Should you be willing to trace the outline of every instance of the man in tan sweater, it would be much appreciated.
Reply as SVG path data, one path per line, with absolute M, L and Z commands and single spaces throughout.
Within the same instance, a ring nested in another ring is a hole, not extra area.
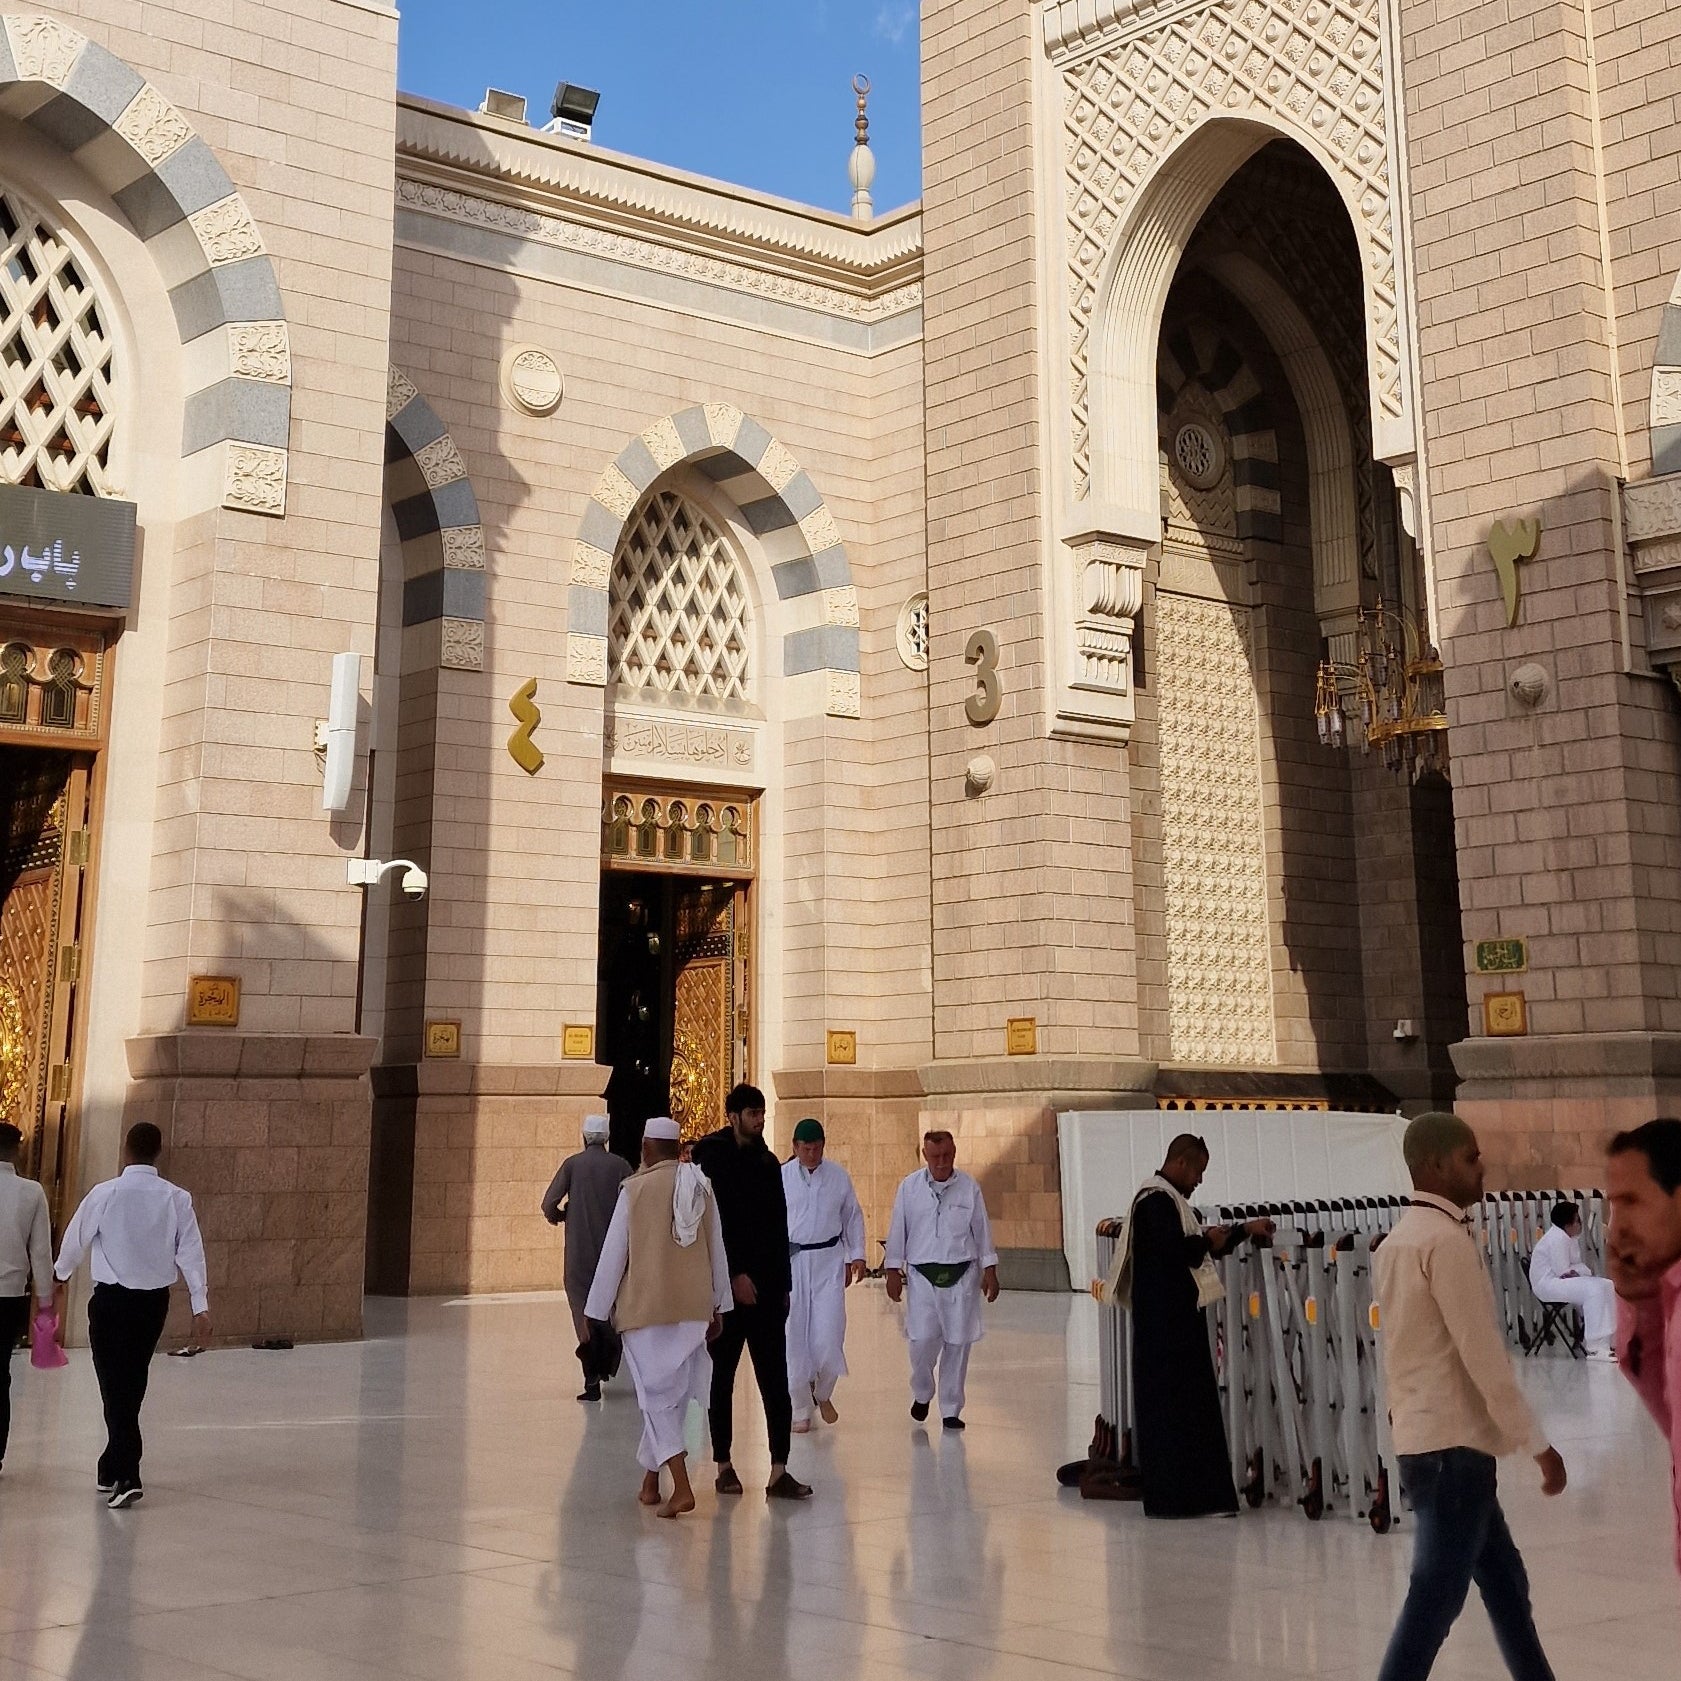
M 696 1504 L 688 1474 L 683 1429 L 689 1400 L 705 1401 L 712 1381 L 709 1345 L 733 1299 L 718 1209 L 709 1182 L 701 1169 L 679 1160 L 679 1129 L 668 1117 L 648 1120 L 642 1143 L 643 1168 L 624 1182 L 606 1234 L 585 1311 L 588 1320 L 609 1321 L 619 1333 L 645 1422 L 638 1454 L 644 1473 L 638 1499 L 668 1519 L 693 1510 Z M 672 1492 L 661 1502 L 660 1469 L 671 1472 Z

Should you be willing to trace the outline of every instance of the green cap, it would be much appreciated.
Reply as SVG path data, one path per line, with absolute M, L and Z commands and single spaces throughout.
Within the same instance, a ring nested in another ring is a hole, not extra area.
M 799 1121 L 794 1129 L 792 1137 L 795 1144 L 820 1143 L 825 1139 L 824 1129 L 817 1119 L 808 1117 Z

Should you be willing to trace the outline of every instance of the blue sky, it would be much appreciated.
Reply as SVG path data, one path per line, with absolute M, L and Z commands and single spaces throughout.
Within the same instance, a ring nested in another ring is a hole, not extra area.
M 404 0 L 399 37 L 399 79 L 402 90 L 471 109 L 490 86 L 526 95 L 534 123 L 546 122 L 554 86 L 563 79 L 598 89 L 602 96 L 594 136 L 599 145 L 836 210 L 850 208 L 846 166 L 852 143 L 853 73 L 871 77 L 871 140 L 879 165 L 874 194 L 878 212 L 920 197 L 918 7 L 911 0 L 544 0 Z

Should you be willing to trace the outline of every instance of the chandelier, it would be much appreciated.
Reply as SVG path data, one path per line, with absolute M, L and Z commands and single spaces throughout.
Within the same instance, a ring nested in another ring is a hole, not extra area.
M 1404 610 L 1388 606 L 1380 599 L 1374 607 L 1359 609 L 1355 633 L 1357 656 L 1353 664 L 1327 657 L 1319 665 L 1315 703 L 1318 736 L 1323 745 L 1341 749 L 1352 728 L 1364 753 L 1376 748 L 1391 771 L 1405 770 L 1413 780 L 1429 771 L 1448 776 L 1449 762 L 1442 659 L 1420 620 Z

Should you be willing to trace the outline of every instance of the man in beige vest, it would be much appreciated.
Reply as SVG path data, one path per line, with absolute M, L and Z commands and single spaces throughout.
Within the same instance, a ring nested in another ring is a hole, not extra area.
M 679 1128 L 667 1117 L 648 1120 L 641 1145 L 643 1167 L 623 1183 L 606 1235 L 585 1310 L 588 1320 L 609 1321 L 619 1333 L 645 1422 L 637 1458 L 645 1470 L 638 1498 L 666 1519 L 693 1510 L 696 1504 L 688 1474 L 683 1429 L 689 1400 L 705 1403 L 711 1383 L 710 1344 L 733 1300 L 718 1208 L 706 1175 L 696 1166 L 680 1161 Z M 671 1494 L 661 1502 L 660 1469 L 671 1472 Z

